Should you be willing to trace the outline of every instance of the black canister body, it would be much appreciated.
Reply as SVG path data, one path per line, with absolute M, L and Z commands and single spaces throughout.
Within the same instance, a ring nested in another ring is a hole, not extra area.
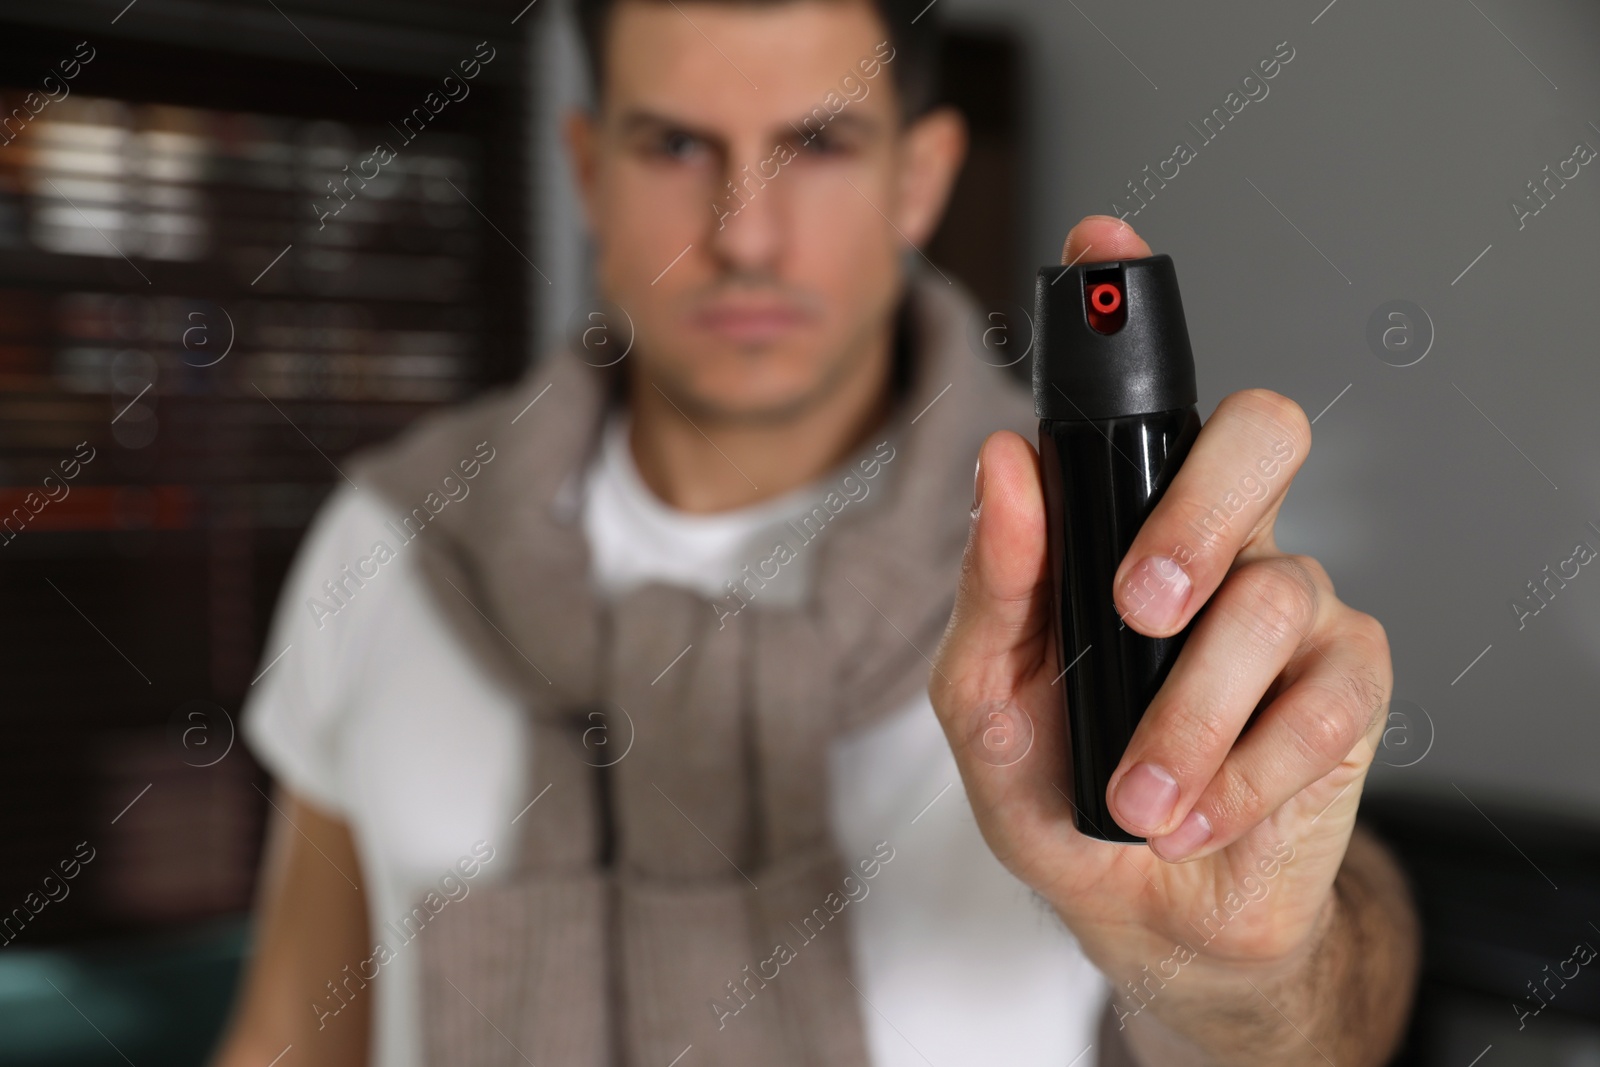
M 1107 787 L 1146 708 L 1169 672 L 1193 624 L 1169 638 L 1150 638 L 1125 625 L 1113 601 L 1113 578 L 1132 541 L 1178 471 L 1200 430 L 1192 355 L 1170 257 L 1042 269 L 1037 292 L 1038 331 L 1033 370 L 1052 588 L 1054 627 L 1063 704 L 1069 727 L 1076 829 L 1087 835 L 1120 843 L 1144 841 L 1115 823 L 1107 803 Z
M 1058 662 L 1067 669 L 1061 680 L 1069 726 L 1076 826 L 1081 833 L 1109 840 L 1135 842 L 1144 840 L 1122 829 L 1109 814 L 1106 788 L 1145 709 L 1166 677 L 1188 631 L 1161 640 L 1138 634 L 1123 623 L 1112 599 L 1112 581 L 1119 564 L 1198 433 L 1201 419 L 1192 408 L 1100 421 L 1041 420 L 1039 443 L 1048 529 Z

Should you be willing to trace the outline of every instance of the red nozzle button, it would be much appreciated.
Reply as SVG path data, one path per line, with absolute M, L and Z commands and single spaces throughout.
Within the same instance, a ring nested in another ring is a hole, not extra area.
M 1092 288 L 1090 294 L 1090 302 L 1094 310 L 1107 315 L 1114 313 L 1122 304 L 1122 294 L 1116 285 L 1109 283 L 1101 283 Z

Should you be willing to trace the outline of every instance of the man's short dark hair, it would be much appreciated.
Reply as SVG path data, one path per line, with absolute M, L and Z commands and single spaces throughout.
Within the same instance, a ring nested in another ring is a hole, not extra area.
M 908 121 L 920 116 L 937 103 L 938 60 L 940 39 L 935 5 L 923 0 L 867 0 L 886 26 L 895 57 L 888 67 L 892 71 L 902 106 L 903 117 Z M 604 80 L 604 63 L 607 23 L 617 0 L 572 0 L 597 102 Z M 717 0 L 724 3 L 756 7 L 790 3 L 796 0 Z M 842 3 L 849 0 L 831 0 Z

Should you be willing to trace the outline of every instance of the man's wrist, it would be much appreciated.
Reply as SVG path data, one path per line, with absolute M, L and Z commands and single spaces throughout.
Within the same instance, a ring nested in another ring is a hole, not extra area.
M 1146 1001 L 1113 995 L 1111 1011 L 1138 1063 L 1165 1067 L 1249 1067 L 1319 1061 L 1317 1038 L 1306 1029 L 1315 1023 L 1315 990 L 1344 934 L 1347 918 L 1337 887 L 1329 891 L 1307 935 L 1289 951 L 1271 960 L 1237 961 L 1197 955 L 1180 976 Z
M 1418 922 L 1404 878 L 1384 847 L 1358 829 L 1309 935 L 1294 950 L 1271 961 L 1246 964 L 1197 956 L 1177 977 L 1141 999 L 1131 992 L 1151 985 L 1117 986 L 1108 1007 L 1107 1028 L 1118 1031 L 1139 1063 L 1155 1067 L 1260 1067 L 1321 1062 L 1325 1057 L 1344 1066 L 1385 1064 L 1403 1033 L 1415 987 L 1420 955 Z M 1351 1019 L 1365 1020 L 1352 1028 Z

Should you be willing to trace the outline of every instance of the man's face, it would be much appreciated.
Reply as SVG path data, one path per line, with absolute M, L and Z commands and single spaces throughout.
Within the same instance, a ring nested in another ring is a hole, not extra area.
M 597 253 L 602 294 L 628 312 L 637 331 L 632 368 L 692 415 L 716 419 L 770 419 L 811 409 L 881 350 L 901 281 L 900 257 L 908 240 L 923 241 L 942 207 L 943 187 L 926 179 L 927 156 L 901 128 L 893 68 L 895 52 L 872 5 L 850 0 L 801 0 L 773 5 L 622 0 L 611 14 L 600 112 L 593 125 L 580 118 L 571 132 Z

